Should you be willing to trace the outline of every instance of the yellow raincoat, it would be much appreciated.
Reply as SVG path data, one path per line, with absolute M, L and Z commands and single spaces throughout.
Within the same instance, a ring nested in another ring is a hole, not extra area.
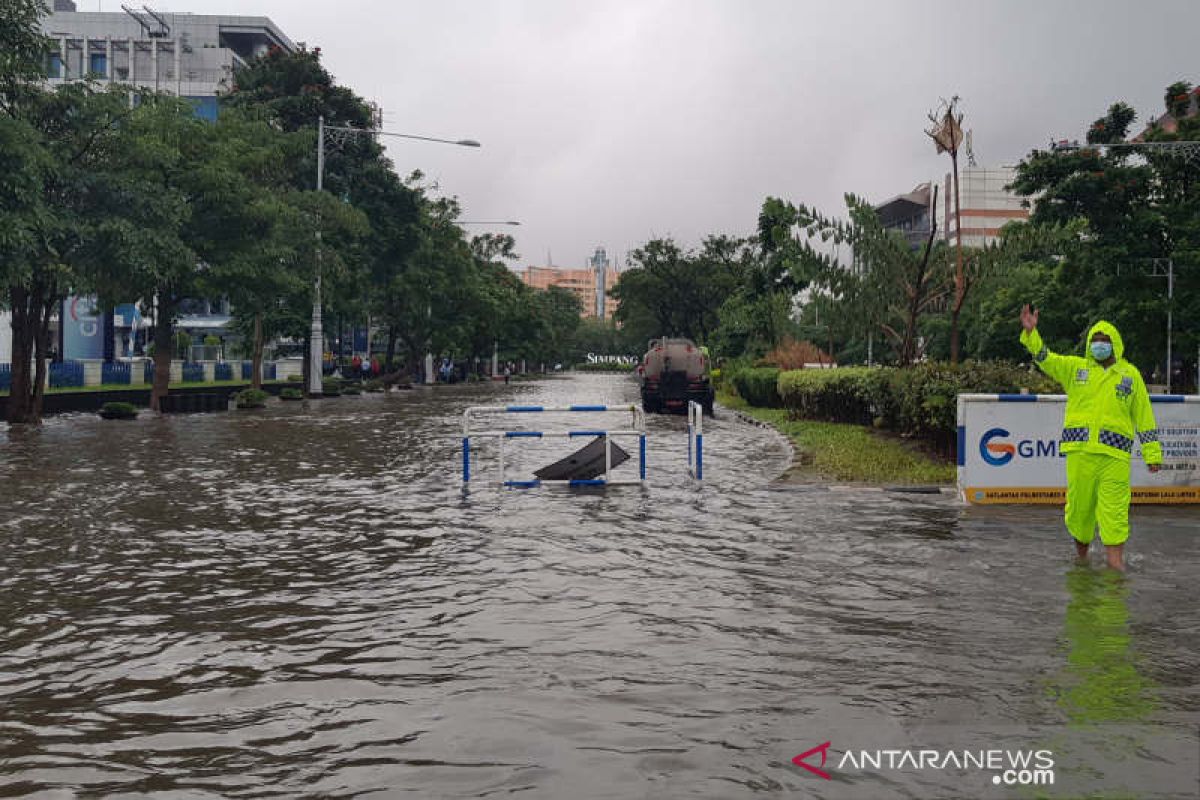
M 1078 541 L 1091 542 L 1098 521 L 1102 540 L 1106 545 L 1122 544 L 1128 537 L 1128 508 L 1130 497 L 1129 464 L 1135 439 L 1140 443 L 1146 464 L 1161 464 L 1162 458 L 1158 433 L 1146 387 L 1138 369 L 1123 358 L 1124 346 L 1118 330 L 1108 322 L 1099 321 L 1088 331 L 1084 358 L 1053 353 L 1046 348 L 1037 330 L 1022 332 L 1020 339 L 1042 371 L 1063 386 L 1068 398 L 1059 450 L 1067 455 L 1068 490 L 1065 516 L 1068 529 Z M 1115 363 L 1106 369 L 1090 355 L 1089 343 L 1096 332 L 1107 334 L 1112 341 Z

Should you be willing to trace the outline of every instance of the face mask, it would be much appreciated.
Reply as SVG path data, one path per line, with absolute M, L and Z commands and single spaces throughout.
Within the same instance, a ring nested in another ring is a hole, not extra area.
M 1105 361 L 1113 354 L 1113 347 L 1111 342 L 1095 341 L 1090 343 L 1090 350 L 1093 357 L 1098 361 Z

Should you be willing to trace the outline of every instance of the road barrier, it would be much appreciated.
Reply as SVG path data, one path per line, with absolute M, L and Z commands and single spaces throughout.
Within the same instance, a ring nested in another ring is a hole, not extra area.
M 688 465 L 690 474 L 697 480 L 702 480 L 703 476 L 703 407 L 695 401 L 688 401 L 688 423 L 687 427 L 688 439 Z
M 472 438 L 495 438 L 498 445 L 498 460 L 497 485 L 512 488 L 532 488 L 545 484 L 564 484 L 572 486 L 602 486 L 646 484 L 646 428 L 644 411 L 637 405 L 612 406 L 593 404 L 577 404 L 566 406 L 531 406 L 519 405 L 470 407 L 464 411 L 462 443 L 462 474 L 464 485 L 472 481 Z M 505 447 L 509 441 L 522 442 L 556 437 L 571 438 L 590 437 L 602 437 L 604 442 L 604 478 L 551 480 L 506 480 Z M 629 427 L 613 429 L 595 427 L 550 431 L 492 429 L 479 431 L 472 431 L 473 417 L 522 415 L 554 412 L 572 414 L 603 414 L 626 413 L 631 415 Z M 636 437 L 638 441 L 638 479 L 612 478 L 612 450 L 609 444 L 614 437 Z
M 1065 459 L 1060 450 L 1066 395 L 1006 394 L 963 394 L 958 396 L 958 458 L 957 470 L 959 495 L 970 504 L 1061 504 L 1065 502 Z M 1150 395 L 1163 455 L 1162 470 L 1151 474 L 1142 459 L 1140 445 L 1134 444 L 1131 467 L 1132 503 L 1200 503 L 1200 395 Z

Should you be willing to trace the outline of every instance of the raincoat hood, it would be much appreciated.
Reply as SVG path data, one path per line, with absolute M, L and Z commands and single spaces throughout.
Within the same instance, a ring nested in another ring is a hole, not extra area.
M 1102 320 L 1095 323 L 1089 330 L 1084 345 L 1085 357 L 1090 361 L 1095 361 L 1090 352 L 1090 344 L 1095 333 L 1099 332 L 1105 334 L 1111 339 L 1113 347 L 1113 355 L 1116 361 L 1123 359 L 1124 347 L 1122 337 L 1116 328 L 1109 322 Z

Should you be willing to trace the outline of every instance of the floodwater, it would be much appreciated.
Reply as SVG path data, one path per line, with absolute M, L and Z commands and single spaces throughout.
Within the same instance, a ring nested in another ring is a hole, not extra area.
M 459 482 L 461 411 L 471 404 L 631 401 L 635 386 L 623 376 L 572 376 L 503 386 L 454 387 L 272 406 L 264 411 L 105 422 L 84 414 L 51 418 L 41 429 L 0 431 L 0 795 L 230 797 L 529 797 L 533 798 L 814 797 L 824 798 L 1073 796 L 1099 790 L 1132 797 L 1190 797 L 1200 788 L 1200 603 L 1200 512 L 1176 508 L 1135 509 L 1128 576 L 1074 565 L 1057 509 L 964 508 L 952 497 L 772 483 L 790 459 L 779 436 L 721 413 L 706 425 L 704 486 L 687 477 L 683 419 L 650 418 L 649 488 L 503 490 Z M 1036 789 L 999 786 L 1000 771 L 945 762 L 947 751 L 1049 751 L 1055 785 Z M 509 447 L 507 478 L 564 455 L 569 441 L 521 439 Z M 923 765 L 860 763 L 862 751 L 940 751 Z M 476 453 L 480 479 L 495 477 L 495 452 L 484 446 Z M 803 761 L 830 777 L 791 763 L 793 757 L 827 743 Z

